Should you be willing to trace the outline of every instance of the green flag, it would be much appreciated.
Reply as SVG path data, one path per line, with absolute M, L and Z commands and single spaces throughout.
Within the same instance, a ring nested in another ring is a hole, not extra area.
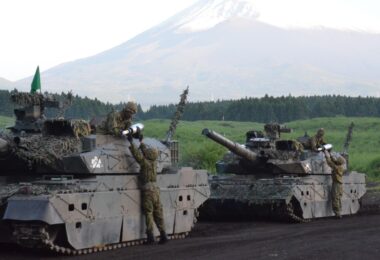
M 31 86 L 31 91 L 32 95 L 34 93 L 39 89 L 41 89 L 41 84 L 40 77 L 39 66 L 38 66 L 35 73 Z

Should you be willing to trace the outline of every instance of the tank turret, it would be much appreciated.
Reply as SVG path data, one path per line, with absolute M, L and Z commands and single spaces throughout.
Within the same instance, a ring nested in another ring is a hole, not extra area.
M 277 124 L 266 124 L 263 131 L 251 130 L 246 133 L 246 144 L 237 143 L 207 128 L 203 130 L 202 134 L 229 150 L 222 159 L 215 163 L 217 175 L 210 177 L 211 191 L 211 197 L 201 209 L 201 214 L 204 218 L 215 219 L 234 217 L 240 218 L 264 215 L 278 219 L 286 219 L 303 222 L 313 218 L 333 216 L 330 193 L 332 182 L 331 169 L 328 165 L 322 149 L 332 149 L 332 145 L 326 144 L 315 150 L 303 146 L 300 141 L 282 138 L 280 134 L 292 132 L 290 128 Z M 360 208 L 359 199 L 365 194 L 365 174 L 347 171 L 344 176 L 344 195 L 342 201 L 343 214 L 356 214 Z M 348 157 L 339 153 L 331 151 L 331 155 L 335 158 L 342 156 Z M 309 144 L 310 137 L 304 136 L 301 140 Z M 351 140 L 352 126 L 348 132 Z
M 317 172 L 320 174 L 329 174 L 332 172 L 325 161 L 324 163 L 319 154 L 313 154 L 303 153 L 302 145 L 296 140 L 279 139 L 281 132 L 290 132 L 291 130 L 276 124 L 267 124 L 265 127 L 265 135 L 256 136 L 251 134 L 259 131 L 251 131 L 247 133 L 247 141 L 244 145 L 236 143 L 209 129 L 203 129 L 202 134 L 230 150 L 230 153 L 226 154 L 224 158 L 216 163 L 217 173 L 224 173 L 260 175 L 287 174 L 293 175 L 302 174 L 308 174 L 312 172 Z M 321 162 L 316 165 L 315 161 Z

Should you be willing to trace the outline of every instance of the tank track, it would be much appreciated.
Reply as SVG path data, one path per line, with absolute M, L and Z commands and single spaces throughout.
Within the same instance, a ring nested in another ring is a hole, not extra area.
M 50 236 L 46 224 L 14 223 L 13 222 L 12 226 L 14 230 L 13 233 L 13 238 L 18 245 L 28 248 L 32 248 L 50 252 L 65 255 L 82 255 L 118 249 L 131 246 L 141 245 L 146 243 L 146 239 L 142 239 L 131 241 L 99 246 L 83 249 L 78 250 L 71 248 L 57 245 Z M 188 236 L 189 232 L 185 232 L 187 233 L 183 233 L 168 235 L 169 240 L 178 239 L 182 239 Z
M 297 223 L 307 223 L 311 221 L 310 219 L 305 219 L 296 215 L 294 212 L 294 210 L 292 204 L 288 203 L 285 208 L 285 212 L 284 212 L 287 217 L 291 220 Z
M 246 203 L 239 203 L 235 201 L 232 202 L 228 201 L 216 200 L 213 202 L 206 202 L 205 208 L 201 209 L 201 219 L 208 221 L 229 220 L 241 219 L 250 220 L 253 218 L 264 219 L 271 219 L 282 222 L 301 223 L 307 223 L 311 221 L 311 219 L 304 219 L 300 210 L 295 209 L 295 205 L 291 202 L 286 204 L 285 203 L 279 204 L 265 204 L 264 206 L 254 205 Z M 224 214 L 227 212 L 234 212 L 231 214 Z M 202 216 L 202 210 L 205 213 Z

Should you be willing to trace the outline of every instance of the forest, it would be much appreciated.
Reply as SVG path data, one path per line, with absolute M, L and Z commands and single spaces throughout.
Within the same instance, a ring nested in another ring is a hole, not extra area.
M 380 98 L 374 97 L 354 97 L 334 95 L 314 96 L 305 96 L 295 97 L 290 95 L 288 96 L 274 97 L 266 95 L 260 98 L 252 97 L 248 97 L 236 100 L 222 100 L 202 102 L 188 102 L 182 119 L 187 121 L 206 120 L 236 121 L 265 122 L 277 122 L 282 123 L 297 120 L 308 119 L 320 117 L 342 116 L 353 117 L 380 117 Z M 72 105 L 66 112 L 65 116 L 69 118 L 79 118 L 90 119 L 94 117 L 100 117 L 104 116 L 113 109 L 117 110 L 123 107 L 124 103 L 114 104 L 101 102 L 97 99 L 92 99 L 85 97 L 74 96 Z M 154 119 L 170 119 L 174 113 L 176 108 L 175 104 L 167 105 L 154 105 L 144 112 L 139 104 L 138 115 L 135 117 L 139 120 Z M 10 101 L 10 92 L 5 90 L 0 90 L 0 115 L 5 116 L 13 116 L 13 110 L 14 106 Z M 47 109 L 48 116 L 54 116 L 54 111 Z M 64 95 L 63 94 L 53 94 L 58 99 L 62 99 Z

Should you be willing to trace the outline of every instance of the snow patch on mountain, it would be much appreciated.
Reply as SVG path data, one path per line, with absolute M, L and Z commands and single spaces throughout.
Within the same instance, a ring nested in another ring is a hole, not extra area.
M 251 2 L 247 0 L 201 0 L 192 6 L 182 12 L 177 18 L 181 18 L 175 20 L 175 24 L 172 25 L 177 28 L 177 32 L 193 32 L 206 30 L 211 28 L 224 21 L 234 18 L 256 19 L 258 17 L 259 13 Z

